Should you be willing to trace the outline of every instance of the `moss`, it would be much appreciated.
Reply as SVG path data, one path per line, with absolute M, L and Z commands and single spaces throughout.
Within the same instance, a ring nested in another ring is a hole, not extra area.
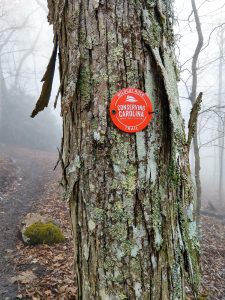
M 207 300 L 209 297 L 209 295 L 200 295 L 198 298 L 198 300 Z
M 180 171 L 175 162 L 175 159 L 172 159 L 170 162 L 168 173 L 168 177 L 172 184 L 173 182 L 174 186 L 179 186 L 180 182 Z
M 50 245 L 63 242 L 65 239 L 59 227 L 58 227 L 51 222 L 47 223 L 38 222 L 31 225 L 27 228 L 25 232 L 25 236 L 29 238 L 29 244 L 33 245 L 42 244 L 46 244 Z
M 99 126 L 99 122 L 98 118 L 95 118 L 91 120 L 91 126 L 93 130 L 97 130 Z
M 86 102 L 89 102 L 91 97 L 91 93 L 90 89 L 91 83 L 91 73 L 90 69 L 88 65 L 81 67 L 80 75 L 78 79 L 78 80 L 77 84 L 81 94 L 82 100 Z

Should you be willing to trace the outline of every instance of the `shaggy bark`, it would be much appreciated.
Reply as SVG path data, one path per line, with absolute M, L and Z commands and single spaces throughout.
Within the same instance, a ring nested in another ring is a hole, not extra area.
M 49 20 L 58 39 L 61 82 L 63 127 L 62 153 L 63 165 L 63 183 L 65 187 L 65 197 L 69 201 L 74 237 L 76 283 L 78 290 L 77 299 L 185 299 L 185 284 L 187 279 L 196 297 L 199 281 L 198 252 L 198 244 L 195 221 L 193 219 L 193 195 L 187 149 L 177 92 L 176 73 L 176 64 L 173 56 L 172 1 L 84 0 L 80 1 L 48 0 L 49 12 Z M 146 91 L 154 103 L 154 109 L 159 112 L 147 129 L 136 134 L 129 134 L 118 131 L 109 119 L 109 104 L 113 94 L 123 87 L 134 87 Z

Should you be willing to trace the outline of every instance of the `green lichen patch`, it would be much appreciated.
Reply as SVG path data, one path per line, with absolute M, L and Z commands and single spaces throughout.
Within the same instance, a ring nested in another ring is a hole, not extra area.
M 38 222 L 31 225 L 26 229 L 25 234 L 25 235 L 28 239 L 28 243 L 32 245 L 42 244 L 46 244 L 50 245 L 63 242 L 65 239 L 59 227 L 52 223 L 51 222 L 47 223 Z
M 91 77 L 91 71 L 89 65 L 86 63 L 87 64 L 83 65 L 80 71 L 80 74 L 77 83 L 78 88 L 80 91 L 82 100 L 87 104 L 88 103 L 89 103 L 91 95 L 91 82 L 92 84 Z

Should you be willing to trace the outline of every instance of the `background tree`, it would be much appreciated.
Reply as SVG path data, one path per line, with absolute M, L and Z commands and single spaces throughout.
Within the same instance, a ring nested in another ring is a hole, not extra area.
M 79 299 L 185 299 L 185 284 L 187 279 L 196 297 L 199 283 L 198 250 L 195 223 L 193 219 L 193 197 L 187 147 L 177 93 L 176 63 L 173 56 L 173 14 L 172 1 L 158 1 L 152 2 L 138 1 L 76 1 L 71 2 L 49 0 L 49 22 L 54 26 L 55 44 L 53 53 L 45 75 L 42 93 L 34 111 L 33 116 L 47 105 L 46 98 L 42 95 L 48 95 L 51 88 L 56 48 L 58 43 L 60 63 L 63 125 L 62 160 L 66 198 L 69 202 L 74 236 L 75 262 L 75 273 Z M 114 127 L 109 118 L 109 103 L 114 93 L 124 87 L 135 87 L 146 91 L 153 100 L 155 109 L 159 113 L 145 131 L 135 134 L 128 134 L 121 132 Z
M 223 69 L 224 61 L 224 32 L 224 28 L 223 27 L 220 31 L 219 51 L 220 55 L 219 64 L 219 76 L 218 97 L 218 108 L 219 112 L 218 125 L 218 133 L 220 133 L 221 137 L 218 141 L 218 148 L 219 154 L 218 158 L 219 158 L 218 162 L 219 166 L 219 200 L 221 204 L 225 204 L 225 203 L 222 202 L 225 200 L 223 192 L 224 178 L 224 171 L 225 165 L 224 161 L 225 133 L 225 118 L 223 114 L 222 118 L 220 112 L 221 114 L 222 107 L 225 103 L 223 100 L 224 99 L 223 88 L 223 75 L 224 67 Z
M 21 6 L 22 1 L 17 2 L 13 1 L 9 3 L 5 1 L 0 1 L 0 12 L 1 10 L 0 23 L 1 27 L 0 34 L 0 143 L 15 144 L 22 146 L 54 151 L 59 143 L 60 123 L 52 113 L 51 111 L 47 111 L 41 116 L 33 122 L 29 117 L 35 98 L 32 91 L 36 89 L 36 80 L 39 76 L 38 72 L 40 67 L 36 67 L 35 61 L 37 58 L 41 66 L 42 58 L 40 52 L 40 35 L 43 25 L 38 23 L 37 27 L 31 22 L 40 6 L 35 7 L 36 2 L 33 2 L 33 6 L 24 13 Z M 29 35 L 32 35 L 29 45 L 28 39 Z M 29 80 L 29 89 L 26 85 Z
M 192 7 L 196 25 L 196 29 L 198 36 L 198 41 L 192 60 L 192 81 L 191 92 L 189 96 L 190 102 L 191 100 L 192 107 L 194 107 L 197 98 L 198 78 L 197 67 L 199 55 L 203 46 L 204 41 L 203 39 L 203 35 L 202 31 L 201 24 L 195 0 L 191 0 Z M 195 179 L 197 194 L 196 210 L 197 220 L 198 225 L 200 220 L 201 199 L 202 193 L 201 189 L 202 189 L 201 185 L 200 172 L 201 167 L 198 140 L 198 131 L 197 129 L 193 139 L 193 143 L 195 162 Z
M 218 77 L 217 75 L 218 61 L 225 59 L 218 50 L 217 44 L 217 34 L 224 26 L 223 14 L 225 7 L 223 1 L 206 1 L 193 0 L 189 1 L 177 1 L 177 5 L 186 13 L 178 12 L 178 20 L 180 27 L 179 32 L 183 35 L 178 44 L 182 51 L 177 52 L 181 63 L 181 78 L 180 89 L 181 99 L 191 99 L 191 107 L 194 101 L 193 95 L 200 91 L 203 91 L 203 100 L 196 137 L 194 138 L 193 149 L 194 158 L 192 160 L 192 164 L 195 176 L 196 190 L 198 198 L 197 209 L 197 215 L 199 215 L 202 199 L 205 205 L 208 202 L 216 202 L 219 198 L 219 190 L 218 186 L 221 177 L 219 173 L 217 156 L 218 141 L 222 141 L 222 135 L 221 130 L 218 130 L 218 122 L 221 122 L 224 112 L 223 105 L 219 106 L 217 100 L 219 94 L 218 87 Z M 183 101 L 182 108 L 187 122 L 188 120 L 188 103 Z M 205 43 L 203 45 L 203 34 Z M 194 55 L 189 54 L 194 52 Z

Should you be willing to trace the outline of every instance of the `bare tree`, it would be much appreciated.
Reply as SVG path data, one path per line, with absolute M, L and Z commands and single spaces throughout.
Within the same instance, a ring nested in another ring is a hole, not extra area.
M 197 66 L 199 55 L 203 46 L 203 35 L 202 31 L 201 24 L 195 0 L 191 0 L 192 7 L 196 25 L 196 28 L 198 36 L 198 41 L 193 58 L 192 59 L 192 83 L 191 88 L 190 99 L 192 106 L 194 106 L 197 96 L 198 77 L 197 70 Z M 196 209 L 197 221 L 198 225 L 199 223 L 201 204 L 201 189 L 200 168 L 201 170 L 200 158 L 198 140 L 198 134 L 196 129 L 195 137 L 194 135 L 193 142 L 195 161 L 195 178 L 197 193 L 197 198 Z
M 32 74 L 33 76 L 32 63 L 29 65 L 29 59 L 31 55 L 38 55 L 40 33 L 42 32 L 42 24 L 40 24 L 39 32 L 36 33 L 37 29 L 32 26 L 32 35 L 34 39 L 29 47 L 26 40 L 24 44 L 20 43 L 24 40 L 24 32 L 28 33 L 31 29 L 30 24 L 31 17 L 37 10 L 37 8 L 28 12 L 22 20 L 15 20 L 14 15 L 15 11 L 8 8 L 13 2 L 5 4 L 4 13 L 0 19 L 1 26 L 0 35 L 0 139 L 1 143 L 12 143 L 27 147 L 31 147 L 48 150 L 56 150 L 56 146 L 58 142 L 59 129 L 57 125 L 56 121 L 50 111 L 45 115 L 41 116 L 42 125 L 40 119 L 33 122 L 29 119 L 29 115 L 34 98 L 28 91 L 23 88 L 24 80 L 24 74 L 30 66 L 29 79 L 31 89 L 32 87 Z M 48 129 L 51 133 L 51 137 L 47 137 L 46 131 L 41 127 L 45 122 L 45 126 L 49 124 Z
M 203 62 L 199 63 L 199 59 L 200 53 L 206 50 L 209 46 L 213 36 L 217 31 L 223 28 L 224 23 L 220 23 L 219 25 L 213 27 L 208 36 L 205 46 L 204 45 L 204 40 L 203 36 L 202 27 L 199 15 L 199 8 L 196 7 L 196 0 L 191 0 L 192 11 L 188 18 L 187 22 L 191 22 L 191 16 L 194 16 L 194 21 L 196 26 L 196 30 L 198 37 L 197 44 L 193 56 L 187 60 L 182 64 L 182 71 L 188 72 L 187 79 L 183 82 L 187 92 L 187 97 L 182 97 L 191 101 L 192 109 L 196 103 L 198 86 L 198 81 L 199 74 L 202 75 L 201 72 L 204 72 L 206 68 L 214 64 L 219 60 L 224 60 L 223 54 L 218 55 L 215 59 L 210 59 L 210 61 L 202 63 Z M 195 177 L 197 196 L 196 210 L 197 218 L 197 222 L 199 223 L 202 195 L 201 179 L 200 172 L 201 168 L 200 153 L 200 148 L 212 145 L 214 141 L 222 140 L 221 129 L 216 132 L 216 136 L 207 136 L 207 140 L 202 143 L 201 138 L 208 122 L 212 122 L 212 117 L 218 115 L 221 120 L 222 114 L 222 104 L 216 104 L 218 105 L 213 104 L 213 105 L 204 108 L 204 110 L 200 113 L 202 118 L 204 117 L 205 121 L 199 123 L 197 127 L 196 133 L 193 140 L 194 159 L 195 169 Z M 185 66 L 189 62 L 191 62 L 191 69 Z M 200 7 L 205 3 L 204 1 Z
M 218 132 L 222 132 L 222 138 L 218 140 L 218 144 L 219 158 L 218 162 L 219 164 L 219 200 L 221 204 L 223 204 L 224 198 L 223 192 L 224 180 L 224 157 L 225 137 L 225 119 L 223 115 L 223 118 L 218 118 Z M 219 113 L 221 112 L 221 108 L 224 103 L 223 100 L 223 72 L 224 58 L 223 60 L 224 52 L 224 28 L 222 28 L 220 32 L 220 36 L 219 47 L 220 51 L 219 70 L 219 76 L 218 97 L 218 101 Z
M 39 40 L 40 35 L 42 31 L 42 30 L 41 26 L 40 29 L 33 42 L 33 45 L 29 46 L 31 47 L 25 51 L 24 52 L 23 56 L 21 57 L 19 62 L 18 65 L 17 67 L 16 65 L 15 75 L 14 84 L 13 82 L 14 87 L 18 87 L 19 85 L 19 78 L 21 74 L 21 71 L 24 65 L 24 64 L 29 57 L 30 56 L 34 54 L 35 50 L 36 47 Z

